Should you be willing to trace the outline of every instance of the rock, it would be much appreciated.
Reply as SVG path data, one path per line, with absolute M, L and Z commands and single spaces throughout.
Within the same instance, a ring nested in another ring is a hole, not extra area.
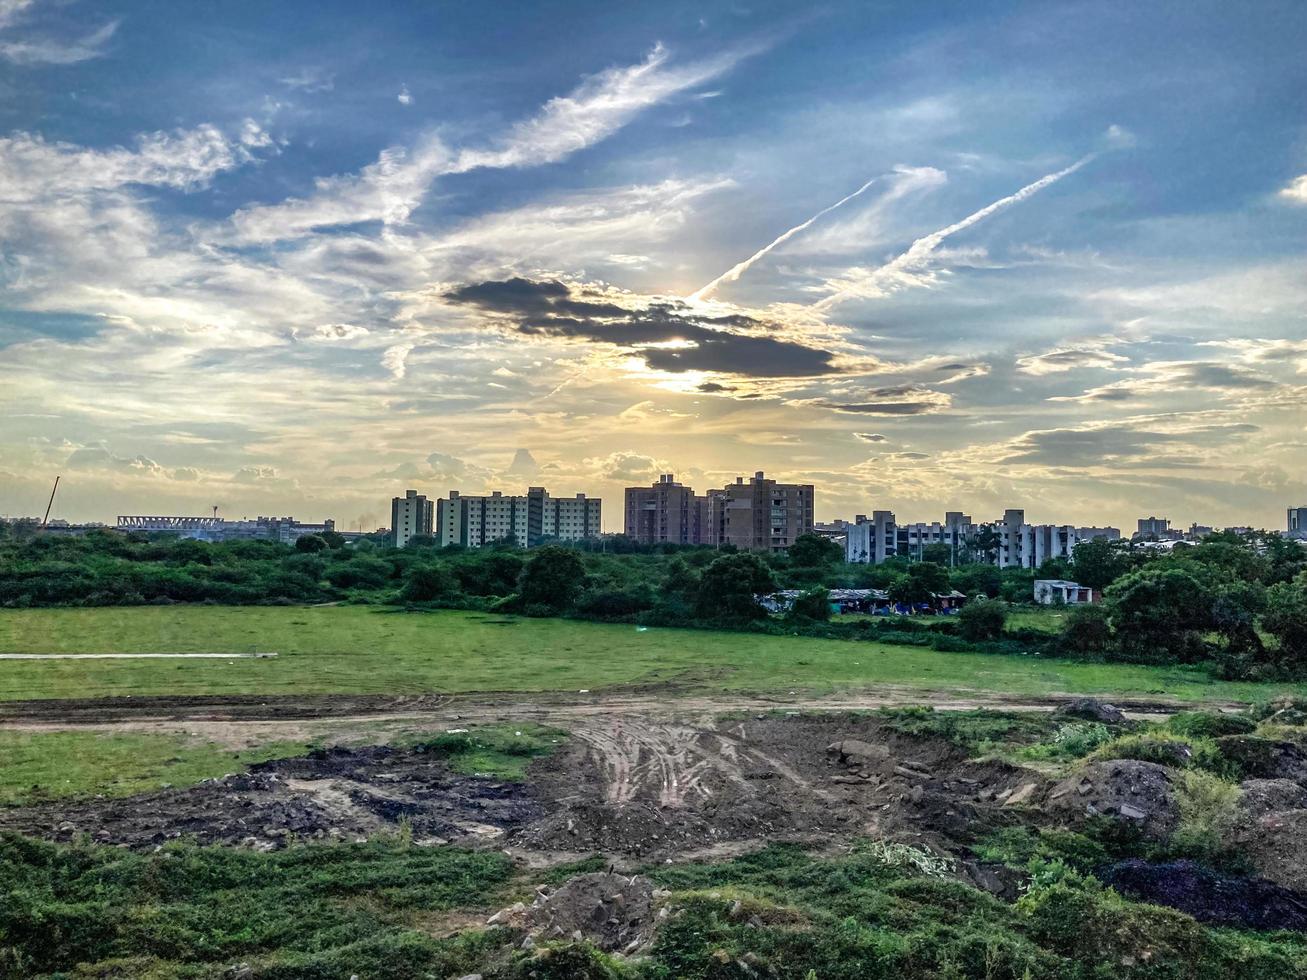
M 1003 805 L 1006 806 L 1014 806 L 1023 805 L 1031 802 L 1038 789 L 1038 783 L 1026 783 L 1017 788 L 1007 799 Z
M 467 974 L 457 979 L 459 980 L 483 980 L 483 975 L 479 973 L 475 973 L 473 974 Z
M 1055 787 L 1046 804 L 1047 810 L 1077 822 L 1099 815 L 1127 821 L 1140 827 L 1145 836 L 1156 839 L 1166 838 L 1176 829 L 1179 818 L 1170 769 L 1156 764 L 1132 760 L 1112 760 L 1086 764 L 1075 774 Z
M 1114 705 L 1091 698 L 1074 699 L 1061 706 L 1053 712 L 1053 717 L 1066 717 L 1099 722 L 1105 724 L 1123 724 L 1127 720 L 1123 712 Z
M 1217 739 L 1216 743 L 1223 757 L 1237 764 L 1242 776 L 1247 779 L 1287 779 L 1299 782 L 1307 781 L 1307 758 L 1299 747 L 1291 742 L 1274 740 L 1252 735 L 1229 735 Z
M 838 756 L 840 763 L 864 765 L 868 763 L 874 765 L 888 761 L 890 754 L 888 748 L 883 745 L 871 743 L 856 739 L 845 739 L 832 743 L 827 748 L 827 752 Z

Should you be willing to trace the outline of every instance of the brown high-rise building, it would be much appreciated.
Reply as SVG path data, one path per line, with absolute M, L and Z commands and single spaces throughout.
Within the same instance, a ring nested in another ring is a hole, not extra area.
M 707 497 L 705 543 L 732 544 L 742 550 L 765 551 L 784 551 L 802 534 L 814 532 L 814 485 L 783 484 L 767 478 L 760 470 L 749 481 L 739 476 L 735 482 L 720 490 L 709 490 Z
M 714 543 L 703 536 L 703 521 L 706 498 L 696 496 L 692 489 L 675 482 L 673 474 L 663 474 L 651 487 L 628 487 L 625 491 L 625 519 L 624 530 L 627 535 L 642 544 L 672 543 L 677 544 Z

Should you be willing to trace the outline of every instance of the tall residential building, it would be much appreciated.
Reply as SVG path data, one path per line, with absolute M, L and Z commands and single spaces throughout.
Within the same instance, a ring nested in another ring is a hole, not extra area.
M 498 491 L 485 495 L 464 495 L 456 491 L 437 501 L 436 532 L 441 545 L 460 544 L 469 547 L 480 547 L 495 541 L 511 538 L 519 547 L 533 547 L 547 540 L 576 541 L 600 536 L 601 530 L 601 500 L 580 493 L 573 498 L 552 498 L 543 487 L 530 487 L 526 495 L 506 495 Z
M 709 536 L 706 543 L 729 544 L 744 550 L 767 551 L 783 551 L 793 544 L 797 537 L 814 529 L 814 485 L 783 484 L 766 478 L 760 470 L 749 481 L 739 476 L 735 483 L 708 492 L 705 510 Z
M 676 482 L 672 474 L 663 474 L 651 487 L 628 487 L 625 491 L 624 533 L 641 544 L 655 544 L 664 542 L 676 544 L 694 544 L 707 543 L 704 536 L 705 497 L 695 495 L 692 489 Z
M 418 536 L 431 536 L 433 532 L 433 504 L 426 496 L 410 489 L 406 491 L 405 496 L 392 498 L 391 521 L 392 536 L 395 547 L 405 547 L 411 538 Z
M 1136 539 L 1155 540 L 1164 540 L 1170 537 L 1170 519 L 1151 516 L 1137 520 L 1137 531 L 1135 535 Z
M 1299 539 L 1307 539 L 1307 506 L 1289 508 L 1287 512 L 1287 533 L 1290 538 Z
M 897 527 L 894 514 L 887 510 L 874 511 L 870 520 L 864 515 L 856 515 L 854 523 L 848 529 L 845 545 L 847 562 L 854 563 L 880 564 L 897 554 Z

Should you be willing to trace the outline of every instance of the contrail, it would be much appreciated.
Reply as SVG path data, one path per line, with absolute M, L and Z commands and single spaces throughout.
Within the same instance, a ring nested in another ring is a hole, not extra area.
M 789 229 L 767 245 L 687 297 L 688 300 L 703 300 L 722 284 L 735 281 L 754 264 L 778 246 L 809 227 L 820 218 L 862 194 L 881 178 L 875 177 L 865 183 L 855 191 L 817 213 L 802 223 Z
M 890 261 L 813 305 L 813 310 L 824 311 L 848 298 L 859 295 L 882 295 L 884 291 L 880 284 L 891 281 L 897 276 L 920 264 L 948 237 L 973 225 L 998 211 L 1025 200 L 1046 187 L 1081 168 L 1099 155 L 1092 152 L 1062 170 L 1046 175 L 1012 194 L 992 203 L 951 225 L 918 239 L 904 252 Z

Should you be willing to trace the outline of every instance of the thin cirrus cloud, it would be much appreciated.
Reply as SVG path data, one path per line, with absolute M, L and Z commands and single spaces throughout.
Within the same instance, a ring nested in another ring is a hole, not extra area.
M 671 61 L 669 49 L 657 44 L 644 61 L 633 65 L 610 68 L 586 79 L 569 94 L 549 100 L 536 115 L 518 123 L 489 147 L 451 151 L 434 136 L 425 137 L 415 148 L 391 147 L 357 174 L 320 178 L 313 196 L 238 211 L 231 219 L 239 239 L 246 243 L 267 243 L 299 237 L 325 227 L 376 221 L 391 224 L 404 222 L 423 199 L 434 178 L 487 168 L 500 169 L 531 167 L 555 162 L 605 139 L 648 108 L 724 74 L 744 58 L 761 50 L 758 46 L 738 48 L 712 58 L 680 65 Z
M 62 39 L 26 30 L 23 36 L 13 36 L 13 31 L 37 6 L 34 0 L 0 0 L 0 57 L 20 66 L 47 65 L 70 65 L 100 57 L 105 53 L 105 47 L 120 26 L 118 21 L 109 21 L 89 33 L 70 39 Z
M 1097 153 L 1090 153 L 1063 169 L 1044 176 L 1017 191 L 982 208 L 955 223 L 915 240 L 908 249 L 888 262 L 872 270 L 854 272 L 827 283 L 833 292 L 814 305 L 815 311 L 826 312 L 849 299 L 882 297 L 905 286 L 926 285 L 932 281 L 927 268 L 934 252 L 950 237 L 982 221 L 989 216 L 1030 198 L 1045 188 L 1082 168 L 1096 157 Z

